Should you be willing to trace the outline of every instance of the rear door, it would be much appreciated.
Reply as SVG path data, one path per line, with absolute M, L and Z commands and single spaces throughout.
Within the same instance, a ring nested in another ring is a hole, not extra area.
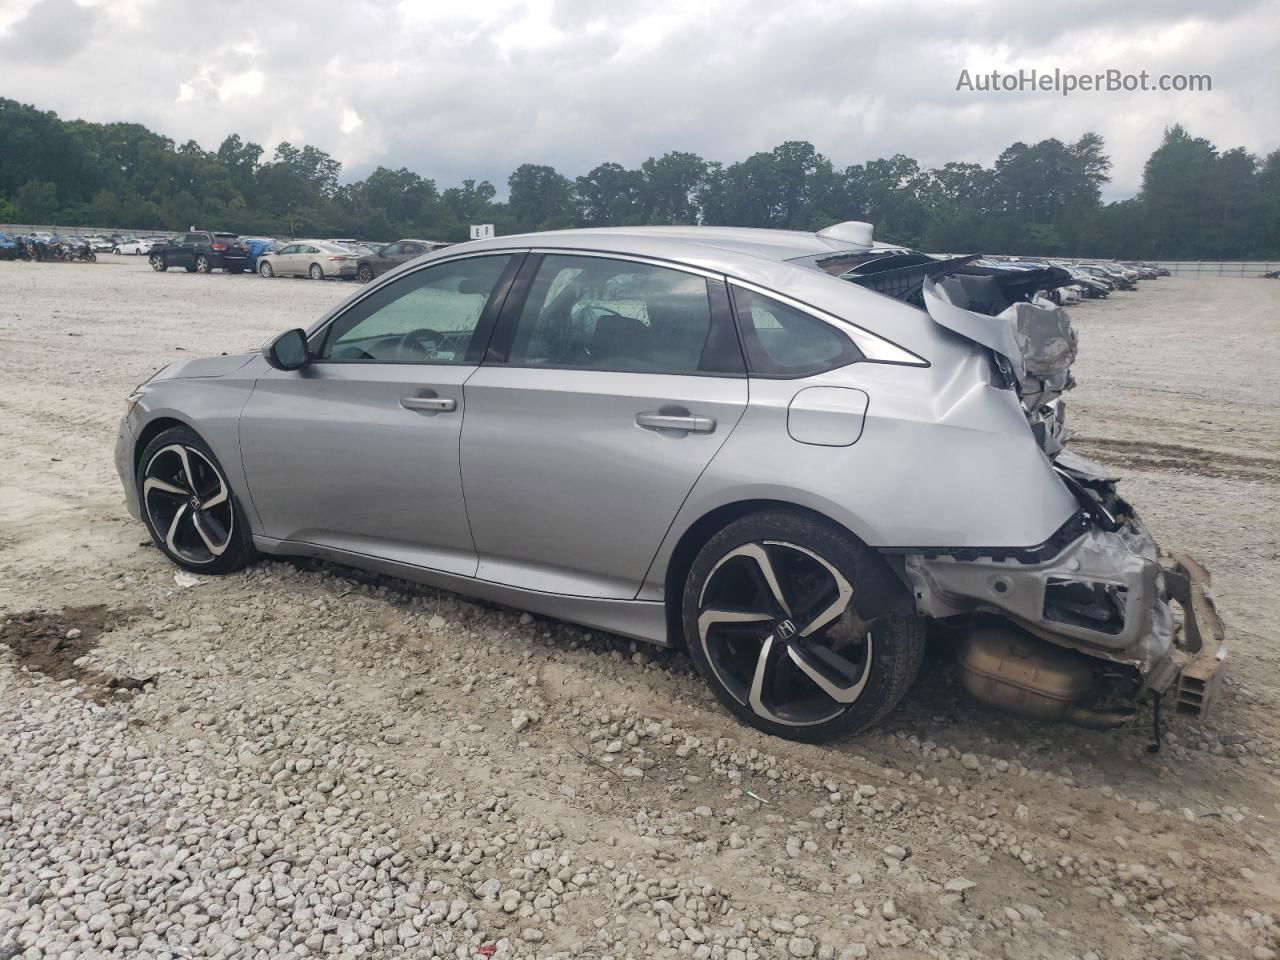
M 461 467 L 481 579 L 552 593 L 608 598 L 633 598 L 663 537 L 692 486 L 735 427 L 748 402 L 747 380 L 722 278 L 649 262 L 588 254 L 530 255 L 504 310 L 485 362 L 465 384 L 467 414 L 462 435 Z
M 462 385 L 475 370 L 521 255 L 505 254 L 458 258 L 431 264 L 373 288 L 310 338 L 316 358 L 302 370 L 270 370 L 259 378 L 240 418 L 240 445 L 251 496 L 266 537 L 312 544 L 458 574 L 474 575 L 477 563 L 463 498 L 459 462 L 459 437 L 465 409 Z

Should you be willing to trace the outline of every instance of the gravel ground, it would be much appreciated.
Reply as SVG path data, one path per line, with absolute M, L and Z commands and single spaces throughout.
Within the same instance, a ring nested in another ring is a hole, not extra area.
M 1148 726 L 1104 734 L 1021 721 L 967 700 L 940 642 L 903 706 L 872 734 L 821 749 L 767 738 L 737 724 L 718 708 L 684 656 L 337 567 L 271 562 L 185 588 L 124 510 L 109 453 L 128 389 L 172 359 L 241 348 L 311 319 L 351 290 L 344 284 L 150 272 L 144 262 L 109 257 L 90 265 L 0 263 L 0 821 L 0 957 L 358 957 L 1031 958 L 1276 957 L 1280 949 L 1280 792 L 1277 788 L 1277 625 L 1280 285 L 1270 281 L 1166 279 L 1073 311 L 1083 340 L 1071 415 L 1082 451 L 1125 469 L 1125 486 L 1163 542 L 1184 547 L 1210 565 L 1232 645 L 1217 713 L 1202 727 L 1174 720 L 1162 751 L 1150 754 Z

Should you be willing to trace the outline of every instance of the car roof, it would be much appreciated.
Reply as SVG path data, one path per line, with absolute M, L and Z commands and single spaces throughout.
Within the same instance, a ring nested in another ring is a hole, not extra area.
M 811 270 L 827 258 L 842 255 L 905 250 L 902 246 L 871 241 L 870 225 L 855 224 L 866 229 L 866 242 L 820 233 L 762 228 L 692 226 L 640 226 L 572 229 L 503 236 L 451 245 L 449 253 L 519 248 L 566 248 L 631 254 L 680 261 L 714 271 L 728 273 L 767 270 L 770 264 L 788 263 L 799 269 Z M 828 229 L 834 231 L 849 225 L 841 224 Z

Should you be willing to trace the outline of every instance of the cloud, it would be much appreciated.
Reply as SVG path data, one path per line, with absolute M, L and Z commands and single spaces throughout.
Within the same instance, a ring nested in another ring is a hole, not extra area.
M 52 66 L 64 62 L 85 48 L 94 30 L 98 17 L 98 10 L 81 6 L 72 0 L 38 0 L 20 17 L 0 33 L 0 54 L 20 61 Z
M 903 152 L 932 167 L 953 159 L 990 164 L 1008 143 L 1052 137 L 1072 141 L 1088 129 L 1103 134 L 1115 165 L 1110 196 L 1130 195 L 1139 187 L 1142 164 L 1168 125 L 1178 121 L 1224 148 L 1240 145 L 1260 154 L 1280 147 L 1274 92 L 1280 85 L 1279 0 L 1170 0 L 1159 5 L 1095 0 L 1030 9 L 1014 0 L 960 0 L 947 6 L 913 0 L 856 5 L 840 0 L 702 0 L 617 0 L 498 0 L 484 4 L 374 0 L 311 0 L 304 16 L 263 18 L 254 3 L 225 0 L 217 18 L 189 5 L 143 0 L 81 8 L 69 0 L 41 0 L 6 27 L 0 12 L 0 45 L 26 48 L 23 68 L 6 74 L 6 94 L 77 118 L 140 121 L 180 142 L 194 138 L 211 149 L 231 131 L 271 148 L 281 140 L 313 143 L 343 161 L 348 178 L 380 165 L 410 167 L 446 186 L 468 177 L 492 179 L 502 191 L 507 174 L 521 161 L 548 163 L 573 176 L 609 159 L 632 165 L 671 149 L 730 162 L 788 139 L 808 139 L 839 166 Z M 1207 93 L 967 93 L 954 90 L 961 70 L 1051 70 L 1211 74 L 1214 89 Z M 54 36 L 47 27 L 53 13 L 74 36 Z

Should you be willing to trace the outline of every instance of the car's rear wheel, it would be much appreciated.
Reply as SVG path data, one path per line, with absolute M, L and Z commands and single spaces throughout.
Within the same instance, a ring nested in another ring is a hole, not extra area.
M 273 269 L 270 263 L 264 262 L 259 267 L 260 276 L 264 278 L 271 278 L 275 275 Z
M 369 264 L 361 264 L 358 269 L 357 274 L 357 279 L 362 283 L 370 283 L 374 277 L 373 270 Z
M 887 714 L 903 696 L 918 673 L 924 649 L 924 630 L 919 617 L 888 613 L 864 621 L 863 613 L 885 609 L 882 599 L 867 595 L 883 578 L 867 574 L 880 559 L 850 535 L 816 517 L 779 510 L 752 514 L 730 524 L 710 539 L 694 559 L 685 583 L 682 608 L 685 637 L 695 665 L 718 699 L 742 721 L 773 735 L 814 743 L 863 730 Z
M 214 453 L 195 432 L 182 426 L 160 432 L 145 448 L 138 464 L 136 483 L 143 519 L 156 545 L 171 561 L 187 570 L 215 574 L 236 570 L 255 558 L 255 549 L 240 505 Z
M 309 275 L 312 280 L 324 280 L 324 272 L 321 266 L 313 263 L 309 269 Z
M 203 256 L 198 256 L 195 262 L 195 272 L 203 274 L 207 274 L 211 272 L 211 264 L 207 257 Z
M 150 258 L 150 264 L 153 270 L 157 272 L 165 272 L 167 269 L 167 264 L 163 257 L 158 257 L 154 256 Z

